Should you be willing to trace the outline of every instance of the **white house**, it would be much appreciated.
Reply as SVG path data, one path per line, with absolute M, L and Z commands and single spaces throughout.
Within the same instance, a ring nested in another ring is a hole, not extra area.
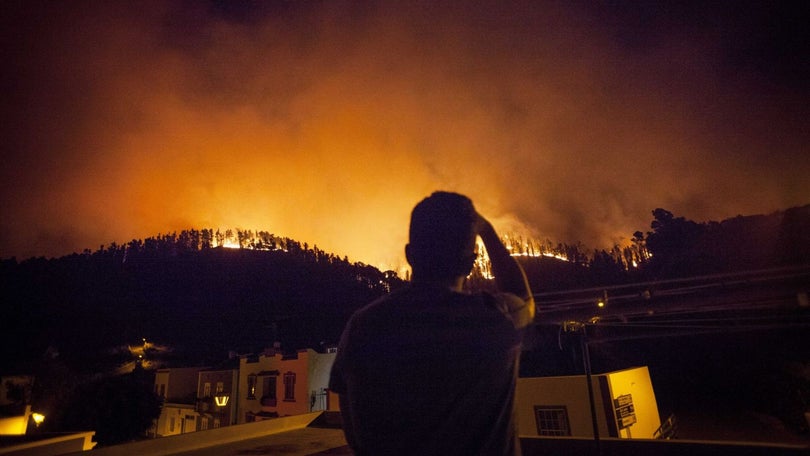
M 195 367 L 188 368 L 174 368 L 160 369 L 156 372 L 154 391 L 163 400 L 161 414 L 155 424 L 154 432 L 158 436 L 167 436 L 196 431 L 199 414 L 196 410 L 196 402 L 199 372 L 203 368 Z
M 603 437 L 653 439 L 661 424 L 656 398 L 647 367 L 639 367 L 603 374 L 595 374 L 591 376 L 592 394 L 589 394 L 586 376 L 535 377 L 518 379 L 516 394 L 516 411 L 518 418 L 518 431 L 521 436 L 557 436 L 594 437 L 594 416 L 599 435 Z M 594 415 L 592 414 L 591 396 L 593 400 Z
M 166 436 L 177 435 L 196 431 L 200 417 L 195 404 L 171 403 L 164 403 L 161 410 L 161 414 L 156 423 L 155 432 L 157 436 Z

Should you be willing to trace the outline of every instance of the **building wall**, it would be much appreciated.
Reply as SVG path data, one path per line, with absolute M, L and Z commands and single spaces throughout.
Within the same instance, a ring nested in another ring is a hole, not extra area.
M 271 409 L 263 410 L 261 403 L 261 398 L 265 395 L 263 378 L 269 375 L 276 376 L 277 383 L 279 374 L 281 371 L 281 353 L 271 350 L 256 357 L 244 356 L 240 358 L 237 404 L 237 422 L 240 424 L 248 422 L 246 418 L 248 414 L 257 414 L 263 411 L 270 412 Z M 255 394 L 251 395 L 248 380 L 251 375 L 256 376 Z M 278 410 L 274 406 L 271 411 Z
M 169 403 L 165 403 L 162 408 L 160 417 L 158 419 L 155 432 L 159 436 L 166 436 L 177 435 L 196 431 L 198 426 L 197 420 L 199 416 L 193 405 Z
M 331 390 L 327 390 L 327 406 L 326 410 L 332 412 L 340 412 L 339 394 Z
M 33 388 L 34 377 L 29 375 L 7 375 L 0 377 L 0 406 L 14 404 L 26 404 L 30 402 L 31 389 Z M 22 394 L 21 398 L 16 396 Z M 12 392 L 13 389 L 17 391 Z
M 0 435 L 23 435 L 26 433 L 32 411 L 30 406 L 31 392 L 34 380 L 33 376 L 24 375 L 0 376 L 0 406 L 3 406 L 5 416 L 0 417 Z
M 641 367 L 592 376 L 593 393 L 597 424 L 600 437 L 638 438 L 651 438 L 660 425 L 657 403 L 647 367 Z M 521 436 L 539 436 L 535 406 L 561 406 L 567 410 L 571 437 L 594 437 L 592 416 L 586 380 L 586 375 L 576 376 L 520 378 L 517 383 L 516 398 L 516 411 L 518 419 L 518 431 Z M 630 393 L 637 422 L 621 430 L 617 420 L 614 400 Z
M 239 379 L 238 370 L 234 369 L 227 369 L 225 370 L 204 370 L 199 372 L 199 376 L 197 396 L 198 411 L 208 416 L 211 426 L 213 426 L 213 418 L 219 418 L 218 425 L 223 426 L 236 424 L 236 414 Z M 228 396 L 227 404 L 223 406 L 218 406 L 214 397 L 218 395 L 217 387 L 220 382 L 222 386 L 221 396 Z M 210 385 L 208 397 L 205 395 L 206 383 Z
M 280 371 L 281 371 L 280 377 L 277 386 L 279 388 L 278 395 L 278 412 L 280 416 L 298 415 L 309 412 L 308 376 L 309 366 L 308 367 L 310 350 L 298 350 L 297 357 L 290 359 L 282 359 Z M 293 390 L 294 392 L 293 399 L 286 398 L 286 389 L 285 378 L 289 375 L 294 375 L 295 381 Z
M 16 416 L 0 417 L 0 436 L 15 435 L 25 435 L 27 430 L 28 425 L 31 414 L 31 406 L 29 405 L 24 406 L 21 414 Z
M 239 393 L 237 397 L 237 423 L 245 423 L 249 414 L 258 415 L 258 419 L 262 419 L 261 413 L 270 418 L 274 414 L 285 416 L 308 413 L 314 409 L 321 410 L 325 408 L 325 396 L 322 402 L 317 394 L 324 394 L 328 384 L 328 376 L 336 354 L 332 353 L 321 354 L 309 349 L 297 351 L 296 356 L 284 357 L 278 352 L 270 351 L 252 359 L 244 356 L 240 361 L 239 378 Z M 261 397 L 266 394 L 262 379 L 269 375 L 276 375 L 275 405 L 261 405 Z M 285 399 L 285 379 L 286 375 L 294 375 L 295 380 L 292 399 Z M 257 375 L 255 398 L 249 398 L 248 379 L 250 375 Z M 313 404 L 313 391 L 316 396 Z
M 198 373 L 202 368 L 190 367 L 192 368 L 180 368 L 160 369 L 156 372 L 154 393 L 162 395 L 163 399 L 168 401 L 187 400 L 191 400 L 195 397 L 198 386 Z
M 585 376 L 562 376 L 560 377 L 543 377 L 519 378 L 517 382 L 516 397 L 516 411 L 518 419 L 518 433 L 522 436 L 539 436 L 535 411 L 535 406 L 560 406 L 566 408 L 572 436 L 587 437 L 594 437 L 592 417 L 587 385 Z M 599 390 L 599 382 L 595 375 L 592 380 L 594 392 L 594 401 L 597 412 L 604 409 L 603 403 Z M 608 436 L 608 425 L 604 413 L 597 413 L 597 421 L 600 436 Z
M 632 395 L 634 410 L 636 417 L 636 422 L 628 428 L 619 431 L 621 437 L 630 438 L 654 438 L 654 434 L 661 424 L 655 394 L 647 366 L 619 371 L 606 374 L 610 388 L 610 397 L 615 399 L 622 395 Z
M 155 434 L 159 436 L 167 436 L 196 431 L 198 424 L 195 398 L 198 387 L 198 375 L 201 368 L 192 367 L 190 368 L 179 368 L 159 369 L 155 375 L 155 381 L 154 392 L 162 396 L 163 402 L 160 415 L 155 425 Z
M 330 372 L 336 356 L 336 352 L 320 354 L 313 351 L 310 355 L 309 371 L 308 376 L 309 380 L 310 396 L 314 396 L 311 404 L 310 411 L 314 411 L 327 410 L 329 405 L 328 396 L 328 388 Z

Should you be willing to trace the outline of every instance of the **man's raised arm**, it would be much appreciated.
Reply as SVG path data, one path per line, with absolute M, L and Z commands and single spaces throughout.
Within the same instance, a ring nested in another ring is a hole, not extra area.
M 489 221 L 484 218 L 479 213 L 477 224 L 477 233 L 482 239 L 491 263 L 493 273 L 499 291 L 514 294 L 523 300 L 526 308 L 521 310 L 529 321 L 533 320 L 535 313 L 535 303 L 525 273 L 503 244 Z

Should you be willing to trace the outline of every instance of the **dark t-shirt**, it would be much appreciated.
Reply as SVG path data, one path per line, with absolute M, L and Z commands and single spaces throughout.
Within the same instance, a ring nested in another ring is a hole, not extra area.
M 514 295 L 462 294 L 438 287 L 412 285 L 364 307 L 354 314 L 343 333 L 331 374 L 330 389 L 339 394 L 347 441 L 358 455 L 510 455 L 519 454 L 513 415 L 514 392 L 523 328 L 526 324 L 525 303 Z

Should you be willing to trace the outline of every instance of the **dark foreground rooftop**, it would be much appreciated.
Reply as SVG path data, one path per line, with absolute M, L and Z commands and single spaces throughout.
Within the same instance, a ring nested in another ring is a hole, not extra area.
M 139 455 L 144 456 L 246 456 L 279 455 L 292 456 L 351 455 L 342 431 L 337 424 L 340 420 L 321 411 L 305 415 L 286 417 L 263 422 L 232 426 L 169 437 L 154 439 L 70 454 L 74 455 L 109 456 Z M 524 456 L 542 455 L 645 456 L 678 456 L 686 454 L 693 456 L 810 456 L 810 444 L 790 444 L 683 440 L 603 439 L 597 442 L 591 439 L 557 437 L 535 438 L 521 438 Z M 45 448 L 31 448 L 15 451 L 7 447 L 0 449 L 0 454 L 51 456 L 66 454 L 55 448 L 51 451 Z

